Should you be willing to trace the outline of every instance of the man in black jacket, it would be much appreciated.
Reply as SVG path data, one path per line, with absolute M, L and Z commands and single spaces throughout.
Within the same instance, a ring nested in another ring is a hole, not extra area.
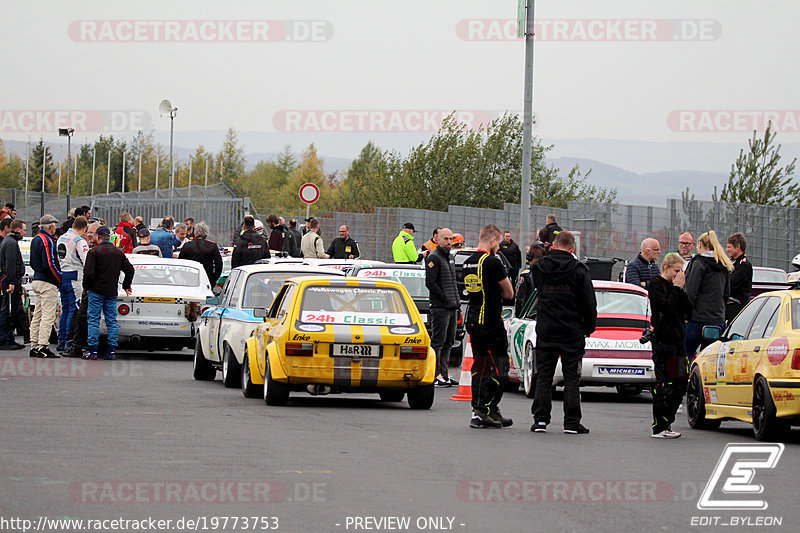
M 557 234 L 563 230 L 556 222 L 556 216 L 550 213 L 546 218 L 546 226 L 539 231 L 539 239 L 543 244 L 545 251 L 548 251 L 552 245 Z
M 208 225 L 204 222 L 200 222 L 193 226 L 194 235 L 194 239 L 186 243 L 181 249 L 178 258 L 191 260 L 201 263 L 213 288 L 222 272 L 223 267 L 221 255 L 217 244 L 212 241 L 207 240 L 209 230 Z
M 98 244 L 88 252 L 84 270 L 83 287 L 88 293 L 88 343 L 90 352 L 85 359 L 95 360 L 97 357 L 101 311 L 104 316 L 108 337 L 108 351 L 105 359 L 114 359 L 118 342 L 118 330 L 116 306 L 120 273 L 124 273 L 122 288 L 128 296 L 132 293 L 131 285 L 134 274 L 134 269 L 122 250 L 109 242 L 111 231 L 107 226 L 101 226 L 96 232 Z
M 448 387 L 458 383 L 449 377 L 448 364 L 451 349 L 455 341 L 458 311 L 460 300 L 457 287 L 454 260 L 450 255 L 453 234 L 450 229 L 444 228 L 439 231 L 437 239 L 437 247 L 427 258 L 425 271 L 426 277 L 426 285 L 429 291 L 431 338 L 431 346 L 435 351 L 437 359 L 437 375 L 434 382 L 435 387 Z
M 726 303 L 726 322 L 730 323 L 749 301 L 752 291 L 753 266 L 747 259 L 745 254 L 746 246 L 746 237 L 741 233 L 738 232 L 731 235 L 727 240 L 726 251 L 728 255 L 733 261 L 734 269 L 730 276 L 730 293 Z
M 17 317 L 22 314 L 22 278 L 25 274 L 25 267 L 20 251 L 18 242 L 25 236 L 26 228 L 24 221 L 15 218 L 10 224 L 10 231 L 0 244 L 0 291 L 2 291 L 2 298 L 0 298 L 0 350 L 15 350 L 24 348 L 24 345 L 16 343 L 13 333 L 17 322 Z
M 333 259 L 357 259 L 360 255 L 358 245 L 355 240 L 350 237 L 348 225 L 342 225 L 339 229 L 339 237 L 332 241 L 326 253 Z
M 303 235 L 301 233 L 297 228 L 297 219 L 290 219 L 289 223 L 288 232 L 292 235 L 293 239 L 293 243 L 294 251 L 293 249 L 292 257 L 302 258 L 303 256 L 301 248 L 301 244 Z
M 532 406 L 534 423 L 530 430 L 544 433 L 551 419 L 551 389 L 556 366 L 560 355 L 564 379 L 564 433 L 583 434 L 590 431 L 581 424 L 581 413 L 579 388 L 581 364 L 585 349 L 585 339 L 595 330 L 597 313 L 595 295 L 588 267 L 573 257 L 576 245 L 574 237 L 569 231 L 561 231 L 555 238 L 549 253 L 535 263 L 532 268 L 533 280 L 538 292 L 538 311 L 536 327 L 536 362 L 537 378 L 535 396 Z
M 537 242 L 531 245 L 526 255 L 526 259 L 529 267 L 521 272 L 517 286 L 515 300 L 515 316 L 519 317 L 524 307 L 535 288 L 531 271 L 531 266 L 544 255 L 544 249 L 542 245 Z
M 231 267 L 234 268 L 245 265 L 253 264 L 260 259 L 266 258 L 270 258 L 270 252 L 266 242 L 262 236 L 255 229 L 255 221 L 253 217 L 249 215 L 244 217 L 243 232 L 236 240 L 231 261 Z
M 518 274 L 522 264 L 521 252 L 517 243 L 513 241 L 510 231 L 504 231 L 504 240 L 501 242 L 499 252 L 503 254 L 508 260 L 511 268 L 508 271 L 508 275 L 513 285 L 516 283 Z

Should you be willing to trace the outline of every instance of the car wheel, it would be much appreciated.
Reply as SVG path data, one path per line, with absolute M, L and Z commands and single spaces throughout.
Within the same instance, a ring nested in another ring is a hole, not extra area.
M 621 398 L 626 399 L 632 398 L 641 394 L 644 390 L 644 386 L 628 385 L 617 385 L 616 388 L 617 393 Z
M 528 398 L 533 399 L 535 395 L 536 382 L 535 363 L 535 350 L 531 344 L 527 344 L 525 350 L 523 361 L 523 380 L 524 392 Z
M 687 417 L 689 425 L 694 429 L 717 429 L 720 425 L 720 420 L 710 420 L 706 418 L 705 401 L 701 376 L 698 368 L 696 366 L 690 378 L 687 391 Z
M 269 359 L 268 356 L 266 360 L 264 394 L 264 400 L 267 405 L 276 406 L 283 406 L 287 404 L 290 396 L 290 389 L 288 384 L 279 382 L 272 379 L 270 367 Z
M 407 392 L 408 402 L 411 409 L 430 409 L 434 403 L 435 393 L 434 384 L 427 385 L 420 386 L 410 390 Z
M 241 380 L 241 366 L 235 356 L 235 355 L 230 347 L 226 345 L 223 353 L 222 370 L 222 379 L 223 383 L 226 388 L 233 388 L 239 384 Z
M 776 418 L 776 408 L 770 392 L 768 384 L 765 378 L 759 377 L 754 388 L 752 407 L 752 420 L 754 436 L 759 441 L 769 441 L 774 440 L 779 437 L 786 429 L 786 424 Z
M 404 399 L 405 391 L 399 390 L 390 390 L 388 391 L 383 391 L 379 393 L 381 400 L 385 402 L 400 402 Z
M 261 395 L 262 391 L 261 389 L 262 385 L 257 385 L 252 382 L 247 348 L 245 348 L 241 372 L 241 387 L 243 396 L 247 398 L 257 398 Z
M 193 360 L 193 375 L 195 380 L 204 381 L 211 381 L 215 379 L 216 375 L 216 370 L 204 356 L 199 338 L 198 337 L 195 344 Z

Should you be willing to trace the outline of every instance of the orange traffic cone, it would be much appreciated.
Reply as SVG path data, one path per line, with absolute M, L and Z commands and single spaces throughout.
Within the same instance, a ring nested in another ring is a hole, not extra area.
M 465 343 L 463 349 L 462 366 L 458 390 L 451 398 L 451 400 L 458 401 L 472 401 L 471 380 L 471 371 L 473 364 L 473 358 L 471 345 L 468 333 L 465 338 Z

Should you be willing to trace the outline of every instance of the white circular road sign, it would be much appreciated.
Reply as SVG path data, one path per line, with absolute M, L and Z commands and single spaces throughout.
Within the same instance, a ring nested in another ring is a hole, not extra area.
M 315 184 L 311 183 L 305 183 L 300 187 L 299 192 L 299 196 L 301 201 L 307 204 L 312 204 L 318 201 L 320 194 L 320 190 Z

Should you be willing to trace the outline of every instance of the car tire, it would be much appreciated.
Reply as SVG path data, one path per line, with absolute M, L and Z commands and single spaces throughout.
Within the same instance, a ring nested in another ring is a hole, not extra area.
M 706 418 L 705 399 L 701 376 L 698 367 L 695 367 L 690 378 L 687 390 L 687 419 L 690 426 L 694 429 L 716 429 L 720 426 L 721 420 L 710 420 Z
M 203 354 L 201 344 L 199 338 L 195 342 L 193 361 L 193 376 L 195 380 L 202 381 L 213 381 L 216 376 L 216 370 L 206 358 Z
M 433 404 L 435 396 L 434 384 L 427 385 L 419 386 L 407 392 L 408 402 L 411 409 L 422 410 L 431 408 Z
M 264 400 L 267 405 L 274 406 L 285 406 L 288 402 L 290 394 L 290 388 L 288 384 L 272 380 L 269 359 L 267 355 L 265 369 Z
M 379 393 L 381 401 L 386 402 L 400 402 L 404 399 L 405 391 L 401 390 L 389 390 L 387 391 L 383 391 Z
M 241 374 L 241 387 L 243 396 L 247 398 L 257 398 L 261 396 L 263 385 L 257 385 L 252 382 L 249 360 L 247 350 L 247 348 L 245 348 L 243 359 Z
M 780 437 L 782 433 L 786 430 L 786 424 L 782 421 L 776 418 L 776 408 L 770 392 L 768 384 L 765 378 L 760 376 L 756 382 L 753 393 L 752 412 L 752 420 L 754 436 L 757 441 L 773 441 Z
M 527 398 L 532 399 L 535 397 L 536 382 L 535 361 L 535 349 L 530 343 L 526 344 L 525 353 L 523 359 L 523 382 L 524 392 Z
M 222 379 L 223 383 L 226 388 L 233 388 L 241 383 L 241 366 L 238 361 L 230 346 L 226 345 L 223 353 L 222 370 Z

